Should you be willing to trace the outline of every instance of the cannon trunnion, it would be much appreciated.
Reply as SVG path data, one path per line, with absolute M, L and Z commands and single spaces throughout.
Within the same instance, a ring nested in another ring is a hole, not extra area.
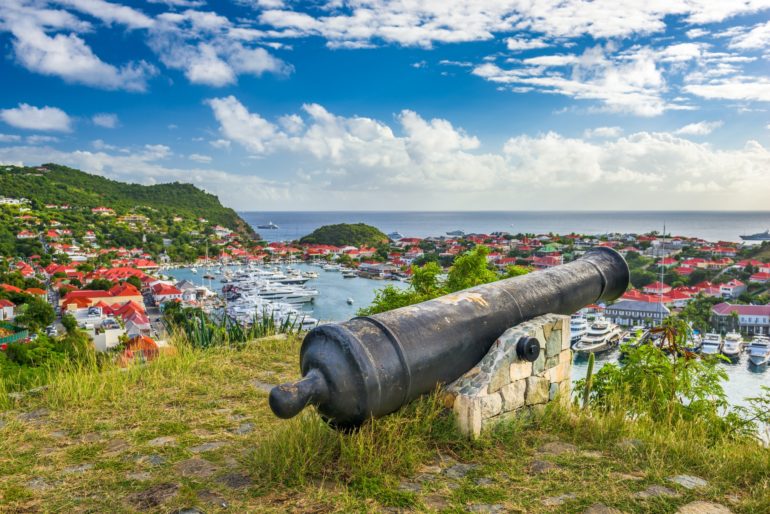
M 601 300 L 613 300 L 623 294 L 629 284 L 629 269 L 623 257 L 614 250 L 602 247 L 590 250 L 578 260 L 542 271 L 479 286 L 421 303 L 370 316 L 354 318 L 345 322 L 319 326 L 308 333 L 303 342 L 300 354 L 302 380 L 272 388 L 268 401 L 274 413 L 281 418 L 293 417 L 309 404 L 314 404 L 326 422 L 341 428 L 356 427 L 370 417 L 384 416 L 442 384 L 451 383 L 474 366 L 488 351 L 493 342 L 507 329 L 521 322 L 546 313 L 571 314 L 585 306 Z M 517 355 L 524 360 L 535 360 L 539 351 L 536 341 L 523 340 L 517 346 Z

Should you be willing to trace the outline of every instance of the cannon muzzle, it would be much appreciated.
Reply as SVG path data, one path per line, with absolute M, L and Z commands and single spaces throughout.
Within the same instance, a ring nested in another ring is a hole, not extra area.
M 270 408 L 281 418 L 293 417 L 309 404 L 315 405 L 323 418 L 332 425 L 341 428 L 356 427 L 370 417 L 378 417 L 393 412 L 419 396 L 457 379 L 480 361 L 497 338 L 510 327 L 545 313 L 570 314 L 593 302 L 614 300 L 624 293 L 629 283 L 629 269 L 623 257 L 611 248 L 593 248 L 575 261 L 534 273 L 479 286 L 421 303 L 370 316 L 357 317 L 345 322 L 318 326 L 306 335 L 300 351 L 301 380 L 272 388 L 269 398 Z M 537 359 L 539 352 L 537 341 L 521 340 L 516 349 L 518 358 L 531 361 Z

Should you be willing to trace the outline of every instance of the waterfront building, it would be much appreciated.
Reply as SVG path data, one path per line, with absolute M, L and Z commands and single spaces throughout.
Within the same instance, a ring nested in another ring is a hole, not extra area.
M 721 332 L 727 332 L 733 330 L 738 330 L 744 334 L 753 335 L 770 334 L 770 305 L 744 305 L 732 304 L 726 302 L 715 305 L 712 309 L 712 326 L 717 330 Z
M 603 315 L 614 323 L 623 326 L 635 326 L 639 325 L 650 326 L 656 326 L 661 324 L 662 320 L 669 316 L 671 312 L 669 308 L 660 303 L 648 302 L 632 300 L 622 300 L 612 305 L 606 307 Z

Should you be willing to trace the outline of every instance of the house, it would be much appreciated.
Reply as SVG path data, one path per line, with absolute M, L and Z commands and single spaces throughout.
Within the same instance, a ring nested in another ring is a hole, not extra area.
M 9 300 L 5 299 L 0 299 L 0 321 L 7 321 L 9 322 L 15 320 L 15 304 Z
M 132 285 L 127 283 L 123 283 L 112 287 L 109 291 L 97 290 L 80 290 L 68 292 L 64 297 L 60 299 L 60 308 L 70 310 L 85 307 L 90 307 L 102 301 L 110 305 L 119 304 L 123 304 L 127 302 L 133 302 L 139 305 L 144 306 L 144 301 L 141 292 Z
M 770 273 L 764 272 L 759 272 L 754 274 L 749 277 L 749 282 L 762 284 L 766 284 L 770 282 Z
M 720 296 L 724 298 L 729 298 L 733 299 L 738 297 L 747 290 L 747 286 L 741 281 L 736 279 L 733 279 L 726 283 L 720 284 L 719 288 L 720 290 Z
M 164 283 L 157 283 L 151 288 L 154 299 L 157 304 L 161 304 L 165 302 L 177 300 L 182 300 L 183 292 L 176 287 L 172 285 Z
M 630 300 L 621 300 L 605 308 L 604 316 L 612 321 L 612 322 L 622 326 L 631 326 L 638 325 L 653 326 L 660 325 L 663 320 L 671 313 L 670 309 L 661 303 Z
M 715 305 L 712 309 L 712 315 L 711 319 L 713 328 L 721 332 L 726 332 L 732 330 L 737 329 L 746 334 L 753 335 L 770 334 L 770 305 L 743 305 L 731 304 L 726 302 Z M 737 320 L 737 328 L 735 325 Z
M 37 237 L 37 234 L 28 230 L 22 230 L 16 235 L 17 239 L 32 239 Z
M 669 293 L 672 289 L 672 287 L 664 283 L 658 281 L 643 287 L 643 292 L 647 294 L 651 294 L 656 295 L 665 294 Z
M 363 277 L 379 279 L 389 278 L 394 273 L 398 271 L 397 267 L 390 264 L 376 263 L 363 263 L 358 267 Z
M 102 216 L 114 216 L 115 214 L 114 210 L 110 208 L 102 206 L 98 206 L 100 207 L 92 208 L 91 211 L 94 215 L 95 214 Z

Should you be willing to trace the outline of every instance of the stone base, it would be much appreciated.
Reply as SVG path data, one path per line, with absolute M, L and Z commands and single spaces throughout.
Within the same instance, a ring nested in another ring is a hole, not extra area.
M 453 408 L 460 431 L 473 438 L 479 436 L 483 430 L 496 423 L 522 412 L 540 411 L 548 402 L 558 398 L 569 402 L 571 382 L 572 353 L 570 349 L 570 316 L 548 314 L 533 319 L 509 329 L 497 339 L 483 359 L 472 369 L 447 387 L 447 406 Z M 521 361 L 516 354 L 516 345 L 521 337 L 534 337 L 539 341 L 541 350 L 536 362 Z

